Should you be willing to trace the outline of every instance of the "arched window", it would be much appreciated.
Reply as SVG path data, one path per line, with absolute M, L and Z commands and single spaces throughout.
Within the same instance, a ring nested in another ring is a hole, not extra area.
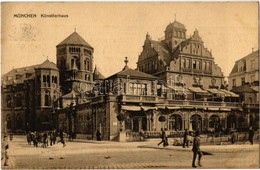
M 218 130 L 220 125 L 220 117 L 217 115 L 212 115 L 211 117 L 210 115 L 209 122 L 209 128 L 214 128 L 212 129 Z
M 200 115 L 196 114 L 192 115 L 190 118 L 190 122 L 192 129 L 192 130 L 197 131 L 195 130 L 200 130 L 201 132 L 202 128 L 202 117 Z
M 48 106 L 50 106 L 50 102 L 51 104 L 50 99 L 50 92 L 49 91 L 45 91 L 45 104 L 43 105 Z
M 55 81 L 54 76 L 52 76 L 52 83 L 56 82 Z
M 169 130 L 182 130 L 182 117 L 178 114 L 174 114 L 170 116 L 169 119 Z
M 17 94 L 16 97 L 15 102 L 16 100 L 16 107 L 22 107 L 22 95 L 21 94 Z
M 80 64 L 80 59 L 78 58 L 76 58 L 76 64 L 78 69 L 80 70 L 81 69 Z
M 71 59 L 71 70 L 73 67 L 74 63 L 74 59 Z
M 11 97 L 12 96 L 8 95 L 7 94 L 6 99 L 7 108 L 11 108 L 12 104 Z
M 43 75 L 43 82 L 46 82 L 46 75 Z
M 188 59 L 186 59 L 186 68 L 190 68 L 190 60 Z
M 90 81 L 90 77 L 87 73 L 85 76 L 85 80 L 88 81 Z
M 86 61 L 86 70 L 89 71 L 90 71 L 90 62 L 88 58 Z
M 54 79 L 54 83 L 57 84 L 57 76 L 55 76 Z
M 47 75 L 47 83 L 50 83 L 50 77 L 51 76 Z

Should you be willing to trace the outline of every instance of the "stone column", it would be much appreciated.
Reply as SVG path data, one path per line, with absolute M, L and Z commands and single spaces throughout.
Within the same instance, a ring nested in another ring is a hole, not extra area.
M 142 118 L 140 116 L 138 119 L 138 131 L 141 131 L 142 129 Z
M 185 130 L 185 118 L 183 118 L 182 121 L 182 130 Z

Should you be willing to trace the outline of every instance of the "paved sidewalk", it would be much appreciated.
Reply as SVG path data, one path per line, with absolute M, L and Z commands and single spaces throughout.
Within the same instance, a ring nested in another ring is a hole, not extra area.
M 123 145 L 127 147 L 128 146 L 142 148 L 159 149 L 172 150 L 181 151 L 190 152 L 192 148 L 192 146 L 191 146 L 188 148 L 182 148 L 182 146 L 176 146 L 170 145 L 164 148 L 162 145 L 158 146 L 157 144 L 159 143 L 161 139 L 149 139 L 145 141 L 139 142 L 125 142 L 105 141 L 88 140 L 82 139 L 74 139 L 74 140 L 70 142 L 90 143 L 99 144 L 107 144 L 111 146 L 121 146 Z M 213 145 L 201 145 L 201 150 L 209 152 L 227 153 L 238 152 L 238 151 L 249 152 L 257 150 L 259 150 L 259 143 L 255 143 L 254 145 L 239 143 L 241 144 L 237 144 Z

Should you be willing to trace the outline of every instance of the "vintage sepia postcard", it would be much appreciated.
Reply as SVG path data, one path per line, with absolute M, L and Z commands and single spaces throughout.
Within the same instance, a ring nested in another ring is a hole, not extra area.
M 259 4 L 256 0 L 249 2 L 1 2 L 1 139 L 1 169 L 141 169 L 246 168 L 259 168 L 259 77 L 258 16 Z

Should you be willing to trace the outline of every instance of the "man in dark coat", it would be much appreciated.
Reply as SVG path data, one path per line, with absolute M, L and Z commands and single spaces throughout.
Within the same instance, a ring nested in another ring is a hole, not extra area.
M 198 160 L 198 166 L 201 166 L 201 162 L 199 161 L 201 161 L 202 153 L 200 150 L 200 133 L 201 132 L 197 131 L 196 130 L 195 135 L 193 142 L 193 146 L 192 150 L 193 152 L 193 156 L 192 167 L 196 167 L 195 164 L 196 159 L 197 155 L 199 155 Z
M 184 135 L 183 138 L 183 148 L 185 148 L 185 146 L 189 147 L 188 135 L 189 135 L 188 129 L 185 129 Z
M 253 144 L 254 130 L 253 130 L 251 126 L 250 125 L 249 132 L 249 137 L 248 139 L 250 142 L 252 146 Z
M 163 128 L 161 128 L 162 133 L 161 136 L 161 141 L 162 142 L 158 143 L 158 146 L 162 143 L 165 145 L 166 134 Z

